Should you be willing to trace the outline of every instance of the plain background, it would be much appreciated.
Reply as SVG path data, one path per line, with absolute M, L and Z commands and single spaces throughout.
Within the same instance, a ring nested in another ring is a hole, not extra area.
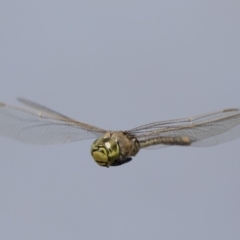
M 191 116 L 230 107 L 240 107 L 240 2 L 235 0 L 171 1 L 93 1 L 26 1 L 0 0 L 0 101 L 17 105 L 16 97 L 21 96 L 42 104 L 78 120 L 111 130 L 126 130 L 150 122 Z M 93 140 L 89 140 L 62 145 L 48 146 L 37 146 L 24 144 L 0 137 L 0 240 L 22 240 L 102 239 L 107 240 L 148 239 L 181 240 L 240 239 L 240 140 L 209 148 L 196 148 L 172 147 L 159 150 L 142 150 L 132 162 L 123 166 L 114 168 L 101 168 L 92 160 L 89 149 Z

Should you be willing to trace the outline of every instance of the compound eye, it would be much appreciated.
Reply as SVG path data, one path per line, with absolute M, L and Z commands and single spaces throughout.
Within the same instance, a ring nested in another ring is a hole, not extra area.
M 94 159 L 97 163 L 98 164 L 102 166 L 109 166 L 113 164 L 115 160 L 119 158 L 119 148 L 118 144 L 114 139 L 108 138 L 100 138 L 93 142 L 91 149 L 91 153 Z

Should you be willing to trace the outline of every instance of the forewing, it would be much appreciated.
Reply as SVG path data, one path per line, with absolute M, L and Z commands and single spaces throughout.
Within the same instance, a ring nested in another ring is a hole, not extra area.
M 102 129 L 86 124 L 72 120 L 66 117 L 51 110 L 46 108 L 49 111 L 42 111 L 34 112 L 28 111 L 8 105 L 0 102 L 0 135 L 8 137 L 24 142 L 36 144 L 56 144 L 76 141 L 86 139 L 99 137 L 107 131 Z
M 134 135 L 135 135 L 140 142 L 144 142 L 150 139 L 167 138 L 177 138 L 188 137 L 191 142 L 189 146 L 195 146 L 204 147 L 216 145 L 222 143 L 233 140 L 240 137 L 240 109 L 227 109 L 222 111 L 211 113 L 189 118 L 174 120 L 153 123 L 141 126 L 137 128 L 127 131 Z M 160 144 L 153 146 L 148 146 L 148 148 L 156 148 L 163 147 L 165 144 Z
M 55 116 L 55 117 L 57 116 L 61 118 L 63 118 L 70 119 L 70 118 L 64 115 L 57 112 L 46 107 L 32 101 L 28 100 L 27 99 L 18 97 L 18 101 L 25 105 L 41 112 L 44 112 Z

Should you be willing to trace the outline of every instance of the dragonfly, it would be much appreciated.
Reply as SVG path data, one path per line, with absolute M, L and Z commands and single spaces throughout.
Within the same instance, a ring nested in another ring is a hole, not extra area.
M 30 110 L 23 109 L 0 102 L 0 135 L 14 139 L 22 142 L 45 145 L 65 143 L 95 138 L 96 139 L 91 146 L 91 155 L 97 164 L 104 167 L 117 166 L 130 162 L 134 156 L 136 156 L 140 149 L 148 148 L 152 149 L 167 146 L 184 146 L 209 147 L 236 139 L 240 137 L 240 109 L 227 109 L 193 117 L 165 121 L 155 122 L 137 127 L 133 129 L 125 131 L 113 131 L 107 130 L 75 120 L 39 104 L 23 98 L 17 98 L 21 103 L 26 105 Z

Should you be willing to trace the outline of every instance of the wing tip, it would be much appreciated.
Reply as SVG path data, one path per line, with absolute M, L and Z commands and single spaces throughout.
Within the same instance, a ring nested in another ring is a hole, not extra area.
M 239 111 L 239 109 L 235 108 L 231 108 L 229 109 L 225 109 L 222 111 L 223 113 L 226 112 Z
M 17 97 L 17 100 L 22 103 L 27 102 L 27 100 L 21 97 Z

